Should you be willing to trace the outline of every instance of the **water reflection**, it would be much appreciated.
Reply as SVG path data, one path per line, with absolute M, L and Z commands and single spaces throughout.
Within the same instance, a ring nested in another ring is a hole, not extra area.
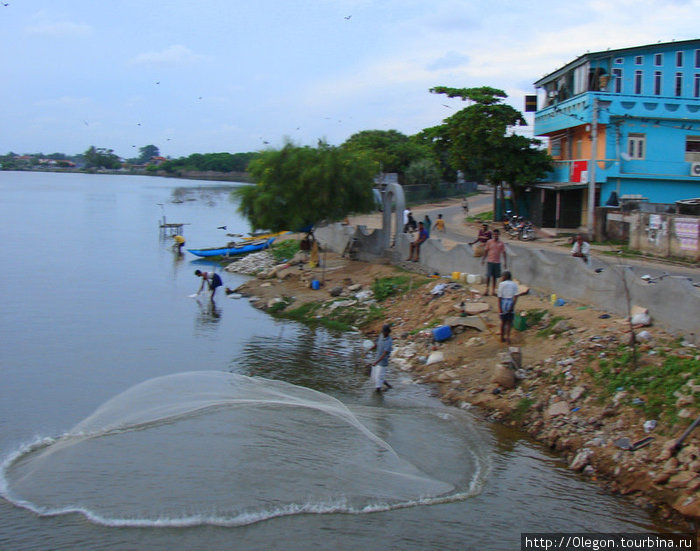
M 215 329 L 221 320 L 221 310 L 214 301 L 210 300 L 208 296 L 202 298 L 198 297 L 194 300 L 198 306 L 198 313 L 195 319 L 196 327 L 203 330 L 208 331 Z

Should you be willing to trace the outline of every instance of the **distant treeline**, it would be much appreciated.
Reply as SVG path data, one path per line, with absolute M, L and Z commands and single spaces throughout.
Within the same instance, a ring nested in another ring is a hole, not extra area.
M 249 162 L 258 157 L 260 153 L 251 152 L 230 154 L 231 153 L 222 153 L 192 154 L 187 157 L 183 157 L 176 159 L 168 160 L 157 166 L 157 171 L 164 171 L 168 173 L 189 172 L 246 172 Z

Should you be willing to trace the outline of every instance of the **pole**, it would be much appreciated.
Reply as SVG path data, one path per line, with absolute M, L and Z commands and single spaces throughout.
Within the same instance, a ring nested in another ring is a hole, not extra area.
M 588 196 L 587 231 L 589 240 L 593 238 L 595 201 L 596 179 L 597 149 L 598 133 L 598 98 L 594 96 L 593 101 L 591 140 L 592 140 L 591 147 L 591 158 L 589 162 L 588 179 Z

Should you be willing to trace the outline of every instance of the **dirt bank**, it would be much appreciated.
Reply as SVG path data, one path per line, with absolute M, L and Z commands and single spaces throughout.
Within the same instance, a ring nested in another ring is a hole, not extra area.
M 330 252 L 321 254 L 323 267 L 310 268 L 305 264 L 266 269 L 237 289 L 239 293 L 259 298 L 252 303 L 277 315 L 306 309 L 312 321 L 350 321 L 372 338 L 386 321 L 392 324 L 395 347 L 391 369 L 408 371 L 416 380 L 432 384 L 443 401 L 457 407 L 470 408 L 489 419 L 518 427 L 565 457 L 570 467 L 616 494 L 624 495 L 639 505 L 682 523 L 700 517 L 700 432 L 689 435 L 679 453 L 673 454 L 671 447 L 700 412 L 700 357 L 696 347 L 678 340 L 659 327 L 651 326 L 637 329 L 639 340 L 636 370 L 628 364 L 630 331 L 627 321 L 580 303 L 552 306 L 550 298 L 531 292 L 519 298 L 515 311 L 528 314 L 529 327 L 514 332 L 510 347 L 500 341 L 496 297 L 477 297 L 471 290 L 483 291 L 483 285 L 458 284 L 446 278 L 429 279 L 414 262 L 400 266 L 352 261 Z M 448 323 L 454 335 L 444 342 L 434 342 L 431 328 Z M 481 314 L 461 316 L 464 308 L 485 310 Z M 383 301 L 372 295 L 372 288 L 388 295 Z M 317 291 L 309 287 L 314 278 L 323 284 Z M 633 371 L 637 378 L 626 376 Z

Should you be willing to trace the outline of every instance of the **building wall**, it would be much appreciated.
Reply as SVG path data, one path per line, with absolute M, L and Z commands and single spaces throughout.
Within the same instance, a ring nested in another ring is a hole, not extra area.
M 630 248 L 650 253 L 658 256 L 683 258 L 693 261 L 700 261 L 700 217 L 686 215 L 664 214 L 654 214 L 642 212 L 635 212 L 627 217 L 630 223 Z

